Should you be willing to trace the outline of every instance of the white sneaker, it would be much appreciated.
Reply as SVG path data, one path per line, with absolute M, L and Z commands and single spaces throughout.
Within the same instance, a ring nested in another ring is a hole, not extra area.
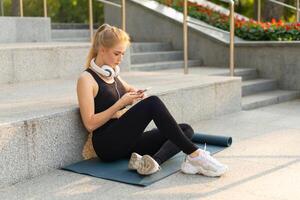
M 186 160 L 182 163 L 181 169 L 183 173 L 190 174 L 202 174 L 206 176 L 215 177 L 223 175 L 228 169 L 227 165 L 222 164 L 214 158 L 206 151 L 200 149 L 197 151 L 200 151 L 200 155 L 194 158 L 189 157 L 191 156 L 186 156 Z
M 138 166 L 139 167 L 142 157 L 142 156 L 134 152 L 131 154 L 131 156 L 128 164 L 128 168 L 131 170 L 137 170 Z
M 159 165 L 152 157 L 148 155 L 144 155 L 142 156 L 136 153 L 132 153 L 128 166 L 128 168 L 133 170 L 137 170 L 138 173 L 142 175 L 149 175 L 154 173 L 160 170 L 161 169 Z
M 143 155 L 141 160 L 140 164 L 137 169 L 137 172 L 142 175 L 149 175 L 155 173 L 161 169 L 159 165 L 151 156 L 147 155 Z

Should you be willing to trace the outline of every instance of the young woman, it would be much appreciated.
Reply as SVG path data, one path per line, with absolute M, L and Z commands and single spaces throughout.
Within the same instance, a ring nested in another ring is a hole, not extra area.
M 167 160 L 182 150 L 186 155 L 186 159 L 182 165 L 182 172 L 190 174 L 202 174 L 208 176 L 220 176 L 227 171 L 227 166 L 222 164 L 210 156 L 209 152 L 200 149 L 195 145 L 190 140 L 194 133 L 193 129 L 187 124 L 177 124 L 162 101 L 156 96 L 145 97 L 143 90 L 138 90 L 121 79 L 119 72 L 119 65 L 126 50 L 130 43 L 129 35 L 121 29 L 105 24 L 96 31 L 86 64 L 87 69 L 79 76 L 77 87 L 77 92 L 81 116 L 86 129 L 93 134 L 92 139 L 93 147 L 98 157 L 102 160 L 107 162 L 131 157 L 128 165 L 129 169 L 136 170 L 139 174 L 146 175 L 152 174 L 160 170 L 160 165 Z M 143 132 L 147 126 L 153 120 L 157 128 L 150 131 Z M 134 104 L 129 110 L 125 107 Z

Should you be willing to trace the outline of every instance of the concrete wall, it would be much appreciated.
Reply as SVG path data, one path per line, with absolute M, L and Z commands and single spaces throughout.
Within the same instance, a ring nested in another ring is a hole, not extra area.
M 0 125 L 0 139 L 1 143 L 0 150 L 0 187 L 10 184 L 18 182 L 22 180 L 34 177 L 52 170 L 78 161 L 83 159 L 82 155 L 82 151 L 87 134 L 82 125 L 78 109 L 74 109 L 49 116 L 39 118 L 5 125 Z
M 0 45 L 0 69 L 2 73 L 0 73 L 0 84 L 13 83 L 25 81 L 32 81 L 65 78 L 77 78 L 81 72 L 85 69 L 86 58 L 90 47 L 90 43 L 70 43 L 38 43 L 32 44 Z M 120 65 L 122 71 L 128 71 L 130 67 L 130 52 L 129 48 L 126 52 L 122 62 Z
M 27 42 L 47 42 L 51 40 L 51 27 L 50 18 L 38 17 L 0 17 L 0 43 L 4 43 Z
M 258 68 L 261 77 L 278 79 L 279 87 L 283 89 L 293 89 L 300 90 L 300 64 L 299 60 L 300 46 L 300 42 L 249 42 L 236 38 L 235 59 L 235 67 Z M 127 30 L 133 41 L 148 41 L 171 42 L 175 49 L 183 49 L 182 30 L 182 15 L 173 10 L 149 0 L 140 1 L 132 0 L 128 0 L 126 6 L 127 26 Z M 203 65 L 208 66 L 228 67 L 229 59 L 229 49 L 228 34 L 207 29 L 194 25 L 189 24 L 189 58 L 201 60 Z M 110 24 L 120 26 L 120 9 L 110 6 L 105 6 L 105 21 Z
M 59 44 L 44 44 L 34 45 L 14 46 L 4 48 L 0 48 L 0 68 L 3 73 L 0 74 L 0 84 L 7 83 L 12 83 L 26 81 L 47 80 L 61 78 L 71 78 L 78 77 L 79 73 L 84 70 L 85 61 L 88 51 L 90 45 L 88 44 L 76 44 L 78 45 L 66 44 L 61 45 Z

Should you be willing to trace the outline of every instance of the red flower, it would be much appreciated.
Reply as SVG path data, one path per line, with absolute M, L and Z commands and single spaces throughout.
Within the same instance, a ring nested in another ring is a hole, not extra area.
M 280 20 L 277 22 L 277 26 L 284 26 L 284 22 L 281 20 Z
M 286 26 L 285 27 L 286 31 L 288 31 L 292 29 L 292 27 L 288 25 Z

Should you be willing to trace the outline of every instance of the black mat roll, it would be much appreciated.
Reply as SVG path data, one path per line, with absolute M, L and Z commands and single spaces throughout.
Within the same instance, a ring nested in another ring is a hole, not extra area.
M 196 143 L 204 144 L 205 143 L 211 145 L 222 146 L 227 147 L 231 146 L 232 142 L 232 137 L 221 136 L 217 135 L 212 135 L 197 133 L 195 133 L 192 139 L 193 142 Z

